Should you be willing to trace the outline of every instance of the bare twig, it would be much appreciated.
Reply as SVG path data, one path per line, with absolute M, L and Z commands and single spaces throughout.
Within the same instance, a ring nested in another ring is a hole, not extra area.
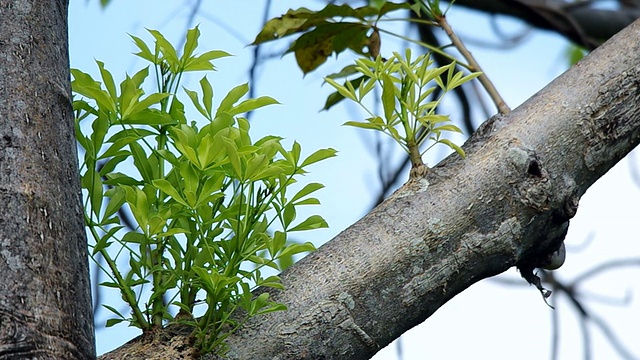
M 551 352 L 550 359 L 553 360 L 559 359 L 558 358 L 560 339 L 559 334 L 560 334 L 559 325 L 559 311 L 550 311 L 551 317 L 551 332 L 552 336 L 551 341 Z M 554 304 L 557 310 L 558 306 L 554 300 Z M 555 287 L 552 291 L 556 291 Z
M 475 59 L 463 43 L 457 36 L 447 21 L 445 16 L 443 15 L 436 19 L 439 25 L 445 32 L 451 40 L 453 44 L 466 60 L 474 71 L 482 71 L 482 69 Z M 484 73 L 477 78 L 485 88 L 497 107 L 499 112 L 504 115 L 509 114 L 511 110 L 510 109 L 497 90 L 487 76 Z
M 584 281 L 589 278 L 597 275 L 603 272 L 611 270 L 616 268 L 636 266 L 640 266 L 640 258 L 629 258 L 627 259 L 618 259 L 606 262 L 592 268 L 580 275 L 575 278 L 572 282 L 572 286 L 579 283 Z

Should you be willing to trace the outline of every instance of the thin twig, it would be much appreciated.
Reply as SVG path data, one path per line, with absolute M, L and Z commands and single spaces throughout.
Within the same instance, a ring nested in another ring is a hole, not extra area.
M 571 287 L 583 282 L 589 278 L 598 275 L 603 272 L 622 267 L 627 267 L 640 266 L 640 258 L 628 258 L 626 259 L 617 259 L 609 261 L 593 267 L 587 271 L 582 274 L 575 277 L 572 282 Z
M 455 33 L 446 20 L 444 15 L 437 18 L 437 21 L 439 25 L 445 32 L 451 40 L 453 44 L 466 60 L 474 71 L 483 71 L 475 59 Z M 497 107 L 499 112 L 504 115 L 510 114 L 510 109 L 500 95 L 492 83 L 484 73 L 483 73 L 477 78 L 485 88 Z
M 552 333 L 551 342 L 551 353 L 550 360 L 557 360 L 559 351 L 560 341 L 560 328 L 558 311 L 550 311 L 551 317 L 551 335 Z M 556 309 L 558 308 L 559 304 L 558 302 L 554 301 Z M 554 286 L 553 291 L 556 290 Z

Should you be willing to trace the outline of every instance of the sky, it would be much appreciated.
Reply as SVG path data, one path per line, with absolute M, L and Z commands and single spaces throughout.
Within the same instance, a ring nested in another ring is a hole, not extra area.
M 353 107 L 340 105 L 328 112 L 319 112 L 331 88 L 322 85 L 322 78 L 354 60 L 349 54 L 330 61 L 316 72 L 303 76 L 291 55 L 282 56 L 276 51 L 285 49 L 288 43 L 284 41 L 268 47 L 271 58 L 258 68 L 257 82 L 251 85 L 258 95 L 271 95 L 283 104 L 256 112 L 252 120 L 252 136 L 256 138 L 270 134 L 282 136 L 289 142 L 298 141 L 307 155 L 320 148 L 332 147 L 339 151 L 339 156 L 314 166 L 305 180 L 323 183 L 327 187 L 318 194 L 323 206 L 312 210 L 325 218 L 331 227 L 306 234 L 304 240 L 320 245 L 360 218 L 369 210 L 378 186 L 375 155 L 371 148 L 371 135 L 340 124 L 362 115 Z M 158 29 L 175 44 L 182 40 L 186 27 L 199 24 L 201 32 L 200 51 L 219 49 L 235 54 L 233 58 L 221 59 L 216 64 L 219 71 L 208 75 L 219 98 L 236 85 L 247 82 L 253 49 L 249 44 L 261 28 L 264 2 L 245 0 L 206 2 L 189 24 L 191 1 L 113 0 L 109 8 L 101 9 L 98 0 L 71 0 L 69 17 L 71 66 L 93 74 L 97 73 L 96 60 L 103 61 L 117 79 L 146 65 L 130 53 L 136 50 L 128 34 L 151 40 L 145 29 Z M 375 360 L 397 360 L 400 347 L 404 359 L 549 359 L 552 334 L 552 310 L 546 306 L 535 288 L 527 286 L 513 267 L 498 277 L 481 281 L 447 303 L 423 324 L 406 333 L 401 339 L 402 347 L 394 343 L 377 354 Z M 640 185 L 632 181 L 631 173 L 640 168 L 640 153 L 636 151 L 622 161 L 591 188 L 583 197 L 566 239 L 568 254 L 567 263 L 554 275 L 567 282 L 597 265 L 615 259 L 640 258 L 637 228 Z M 499 43 L 491 29 L 496 26 L 506 34 L 518 34 L 528 30 L 520 22 L 502 18 L 492 20 L 484 15 L 454 7 L 448 14 L 449 21 L 471 50 L 510 106 L 515 108 L 567 68 L 567 42 L 549 33 L 532 30 L 520 45 L 509 50 L 483 47 L 487 43 Z M 579 291 L 590 299 L 584 303 L 588 311 L 606 322 L 635 358 L 640 358 L 640 347 L 635 334 L 640 333 L 640 303 L 635 296 L 640 290 L 637 266 L 602 274 L 580 286 Z M 552 298 L 559 321 L 560 359 L 582 358 L 584 354 L 579 318 L 565 297 L 558 295 Z M 102 327 L 107 315 L 104 310 L 97 313 L 97 350 L 101 353 L 117 347 L 138 334 L 137 330 L 121 325 L 108 329 Z M 590 343 L 594 359 L 620 359 L 598 328 L 590 326 Z M 270 17 L 278 16 L 291 7 L 321 8 L 322 1 L 279 1 L 272 3 Z M 383 37 L 383 52 L 400 51 L 406 44 Z M 427 162 L 434 165 L 445 153 L 437 149 Z M 194 88 L 201 75 L 186 78 L 185 86 Z M 104 301 L 113 305 L 119 301 L 116 295 Z M 476 108 L 476 125 L 484 117 Z M 460 117 L 452 106 L 451 118 Z

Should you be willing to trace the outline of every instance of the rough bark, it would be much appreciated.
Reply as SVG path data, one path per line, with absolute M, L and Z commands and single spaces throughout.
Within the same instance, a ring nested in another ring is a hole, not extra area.
M 365 217 L 282 274 L 285 291 L 272 293 L 275 299 L 288 305 L 290 310 L 253 318 L 228 340 L 230 359 L 367 359 L 403 333 L 426 319 L 451 298 L 481 279 L 498 274 L 513 266 L 530 263 L 532 259 L 557 249 L 577 208 L 579 198 L 592 184 L 636 146 L 640 138 L 640 22 L 636 22 L 555 80 L 508 116 L 491 118 L 465 143 L 466 159 L 451 155 L 421 179 L 409 182 Z M 107 355 L 103 359 L 145 359 L 187 356 L 187 333 L 174 328 L 172 334 L 157 335 L 155 343 L 138 339 Z
M 0 275 L 0 358 L 75 359 L 95 358 L 93 323 L 87 254 L 87 243 L 85 238 L 70 93 L 67 36 L 67 1 L 0 0 L 0 209 Z
M 484 13 L 505 15 L 517 18 L 534 27 L 540 29 L 554 31 L 574 42 L 588 48 L 594 48 L 630 24 L 640 16 L 640 8 L 635 6 L 627 8 L 628 2 L 620 1 L 622 4 L 620 9 L 604 9 L 592 7 L 592 2 L 576 2 L 560 0 L 457 0 L 454 5 L 470 8 Z

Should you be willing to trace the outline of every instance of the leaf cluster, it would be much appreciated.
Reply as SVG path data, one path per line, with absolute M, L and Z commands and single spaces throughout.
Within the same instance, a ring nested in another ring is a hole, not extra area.
M 326 82 L 337 90 L 337 94 L 360 105 L 370 115 L 363 121 L 351 121 L 344 123 L 347 125 L 379 131 L 389 136 L 403 148 L 411 157 L 414 165 L 422 164 L 420 157 L 427 150 L 438 143 L 445 144 L 463 156 L 464 152 L 461 148 L 447 139 L 440 137 L 445 132 L 462 132 L 459 128 L 451 123 L 447 115 L 437 114 L 436 110 L 446 93 L 480 75 L 480 73 L 472 73 L 467 75 L 455 70 L 455 62 L 441 67 L 434 67 L 429 53 L 419 56 L 415 60 L 411 60 L 411 52 L 408 48 L 403 56 L 396 52 L 388 60 L 384 60 L 379 56 L 374 60 L 363 58 L 356 60 L 356 64 L 346 68 L 340 73 L 325 78 Z M 377 86 L 382 89 L 380 98 L 383 110 L 381 115 L 375 114 L 362 101 Z M 336 82 L 336 78 L 348 76 L 353 74 L 363 74 L 355 79 L 346 81 L 342 84 Z M 433 143 L 421 153 L 418 149 L 428 139 Z M 440 90 L 437 97 L 433 98 L 436 88 Z
M 290 46 L 286 53 L 294 52 L 299 67 L 305 73 L 311 72 L 326 61 L 332 54 L 339 54 L 347 49 L 351 50 L 360 55 L 365 55 L 364 49 L 369 46 L 375 36 L 371 31 L 380 18 L 393 11 L 412 8 L 408 3 L 394 3 L 385 1 L 378 5 L 374 4 L 353 8 L 347 4 L 329 4 L 319 11 L 313 11 L 306 8 L 290 9 L 286 14 L 268 21 L 256 37 L 252 44 L 256 45 L 296 34 L 301 34 Z
M 336 155 L 334 149 L 321 149 L 304 158 L 298 142 L 286 149 L 278 136 L 266 136 L 255 141 L 249 136 L 250 124 L 241 114 L 278 102 L 267 96 L 244 100 L 249 89 L 247 84 L 239 85 L 226 94 L 215 109 L 213 88 L 206 76 L 200 79 L 198 91 L 184 89 L 185 96 L 205 121 L 201 128 L 195 120 L 188 123 L 183 102 L 179 99 L 180 81 L 185 72 L 215 70 L 212 61 L 230 55 L 222 51 L 211 51 L 195 55 L 200 32 L 197 27 L 188 31 L 181 54 L 156 30 L 148 30 L 155 40 L 151 48 L 140 38 L 131 36 L 139 51 L 136 55 L 150 62 L 155 72 L 156 91 L 146 95 L 143 88 L 149 81 L 149 66 L 127 77 L 117 86 L 111 74 L 99 60 L 100 81 L 79 70 L 72 70 L 77 141 L 82 149 L 81 181 L 85 196 L 85 222 L 91 238 L 91 255 L 109 278 L 102 286 L 118 289 L 123 300 L 131 309 L 130 315 L 123 315 L 114 306 L 104 305 L 117 316 L 107 321 L 107 327 L 123 321 L 146 332 L 171 322 L 184 322 L 194 326 L 197 345 L 202 353 L 218 349 L 226 337 L 251 316 L 286 309 L 286 305 L 270 301 L 268 291 L 255 296 L 251 292 L 258 287 L 282 289 L 279 276 L 262 274 L 267 267 L 280 272 L 291 260 L 293 255 L 314 250 L 312 243 L 300 243 L 289 240 L 290 233 L 327 227 L 325 220 L 316 214 L 300 221 L 296 216 L 301 206 L 320 204 L 313 194 L 324 186 L 311 182 L 294 192 L 292 186 L 311 164 Z M 121 216 L 129 211 L 135 224 L 128 227 Z M 196 306 L 206 303 L 203 317 L 196 317 Z

